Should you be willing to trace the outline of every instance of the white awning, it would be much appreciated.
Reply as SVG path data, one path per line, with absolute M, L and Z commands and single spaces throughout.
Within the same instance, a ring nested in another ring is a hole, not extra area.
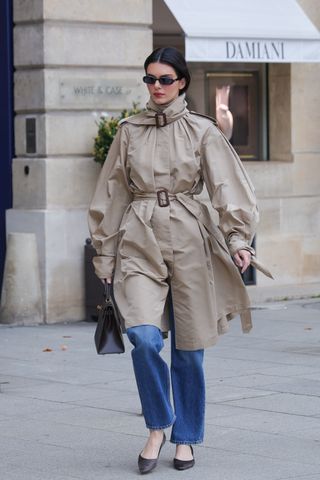
M 187 61 L 207 62 L 211 61 L 228 62 L 270 62 L 274 63 L 313 62 L 320 62 L 320 36 L 319 32 L 295 0 L 164 0 L 170 10 L 185 33 L 185 43 L 186 57 Z

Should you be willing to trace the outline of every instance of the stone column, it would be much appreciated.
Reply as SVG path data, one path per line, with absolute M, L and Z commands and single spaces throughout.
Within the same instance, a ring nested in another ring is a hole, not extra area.
M 88 234 L 86 217 L 88 206 L 100 168 L 92 159 L 93 139 L 97 131 L 96 122 L 103 111 L 111 115 L 131 106 L 134 100 L 144 105 L 146 98 L 145 88 L 141 81 L 143 61 L 152 49 L 152 0 L 71 0 L 64 2 L 57 0 L 14 0 L 15 114 L 16 157 L 13 161 L 13 208 L 7 212 L 7 232 L 29 232 L 37 234 L 44 318 L 47 323 L 69 320 L 80 320 L 84 318 L 84 243 Z

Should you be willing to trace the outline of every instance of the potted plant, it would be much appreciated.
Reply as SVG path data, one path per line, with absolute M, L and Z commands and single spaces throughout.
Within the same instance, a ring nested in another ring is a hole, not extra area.
M 130 109 L 124 109 L 118 117 L 113 117 L 101 116 L 99 122 L 97 123 L 98 127 L 98 131 L 97 135 L 94 140 L 94 149 L 93 153 L 94 157 L 94 160 L 102 166 L 105 160 L 108 153 L 110 147 L 115 136 L 119 126 L 119 122 L 123 119 L 142 111 L 138 107 L 138 103 L 133 103 L 132 108 Z

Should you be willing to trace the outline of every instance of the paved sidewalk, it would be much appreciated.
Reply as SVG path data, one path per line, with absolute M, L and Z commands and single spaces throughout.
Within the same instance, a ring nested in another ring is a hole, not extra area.
M 140 413 L 140 407 L 132 370 L 129 345 L 124 356 L 97 356 L 94 349 L 93 336 L 95 323 L 81 323 L 31 327 L 0 327 L 0 478 L 4 480 L 96 480 L 131 479 L 138 478 L 137 457 L 144 443 L 147 433 Z M 250 480 L 320 480 L 320 300 L 315 299 L 290 302 L 271 303 L 253 310 L 254 330 L 248 335 L 241 334 L 239 318 L 232 321 L 230 332 L 221 338 L 217 346 L 206 351 L 207 402 L 206 435 L 205 443 L 195 448 L 196 467 L 186 472 L 178 472 L 172 469 L 173 446 L 168 442 L 162 451 L 157 470 L 150 475 L 155 479 Z M 168 345 L 163 356 L 168 357 Z M 45 347 L 53 351 L 44 352 Z

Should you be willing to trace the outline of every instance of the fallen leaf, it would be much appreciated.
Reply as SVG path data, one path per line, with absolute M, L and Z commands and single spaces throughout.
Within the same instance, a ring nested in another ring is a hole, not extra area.
M 44 352 L 52 352 L 53 350 L 51 348 L 47 347 L 42 350 Z
M 60 348 L 60 350 L 64 351 L 68 349 L 69 348 L 65 345 L 61 345 Z
M 312 327 L 304 327 L 304 330 L 308 330 L 308 331 L 312 330 Z

